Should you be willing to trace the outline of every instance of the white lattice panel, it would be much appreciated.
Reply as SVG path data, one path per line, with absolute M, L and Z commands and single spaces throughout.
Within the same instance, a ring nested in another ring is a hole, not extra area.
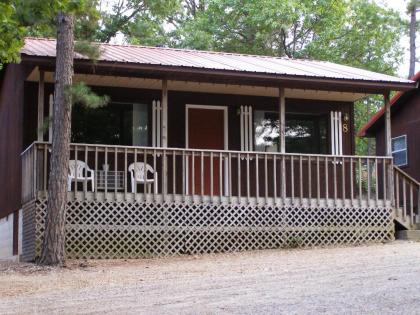
M 348 244 L 357 244 L 369 242 L 380 242 L 393 240 L 394 229 L 392 211 L 386 208 L 346 208 L 342 209 L 307 207 L 302 208 L 292 207 L 262 206 L 231 204 L 135 203 L 120 202 L 72 201 L 68 203 L 66 245 L 68 258 L 138 258 L 182 254 L 207 253 L 288 247 Z M 40 199 L 35 202 L 36 238 L 36 254 L 39 255 L 44 226 L 46 199 Z

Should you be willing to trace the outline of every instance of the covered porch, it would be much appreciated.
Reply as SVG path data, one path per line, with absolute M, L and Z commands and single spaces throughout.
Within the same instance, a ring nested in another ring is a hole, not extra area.
M 392 157 L 354 156 L 353 121 L 353 98 L 361 97 L 361 93 L 277 88 L 227 84 L 180 82 L 164 80 L 131 79 L 138 88 L 129 87 L 126 78 L 77 74 L 78 80 L 88 81 L 96 93 L 109 95 L 112 101 L 105 108 L 87 109 L 76 105 L 73 109 L 73 122 L 68 189 L 67 249 L 70 258 L 130 258 L 163 255 L 350 243 L 393 240 L 392 179 Z M 51 130 L 37 128 L 37 138 L 22 154 L 22 193 L 27 235 L 26 257 L 36 257 L 40 250 L 47 199 Z M 35 104 L 38 126 L 48 117 L 52 106 L 52 73 L 35 69 L 28 78 L 29 99 L 39 98 Z M 150 81 L 156 82 L 149 89 L 143 85 Z M 175 90 L 176 84 L 187 90 Z M 290 93 L 307 98 L 293 98 Z M 253 90 L 255 95 L 243 94 Z

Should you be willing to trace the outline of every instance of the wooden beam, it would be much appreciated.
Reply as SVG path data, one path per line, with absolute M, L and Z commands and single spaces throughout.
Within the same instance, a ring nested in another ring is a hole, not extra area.
M 168 104 L 168 97 L 167 80 L 165 79 L 163 80 L 162 81 L 162 147 L 167 147 L 168 145 L 168 125 L 167 127 L 168 121 L 168 108 L 167 110 Z
M 43 70 L 39 70 L 38 94 L 38 103 L 37 134 L 37 140 L 39 141 L 43 141 L 44 131 L 44 90 L 45 92 L 44 85 L 44 80 L 45 74 Z
M 384 93 L 384 98 L 385 118 L 385 153 L 388 157 L 392 155 L 391 142 L 391 114 L 390 105 L 391 107 L 390 100 L 390 93 L 389 91 L 386 93 Z

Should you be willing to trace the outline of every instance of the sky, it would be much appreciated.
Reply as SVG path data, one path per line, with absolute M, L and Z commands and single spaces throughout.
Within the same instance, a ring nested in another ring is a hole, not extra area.
M 375 0 L 378 4 L 397 10 L 404 19 L 409 20 L 409 16 L 407 13 L 407 8 L 408 0 Z M 403 62 L 398 70 L 398 75 L 401 77 L 407 77 L 409 68 L 409 37 L 404 35 L 401 39 L 401 46 L 404 47 L 405 53 Z M 420 45 L 419 37 L 417 34 L 416 46 L 419 47 Z M 418 71 L 420 68 L 420 64 L 416 62 L 416 70 Z M 419 13 L 417 13 L 417 19 L 419 19 Z

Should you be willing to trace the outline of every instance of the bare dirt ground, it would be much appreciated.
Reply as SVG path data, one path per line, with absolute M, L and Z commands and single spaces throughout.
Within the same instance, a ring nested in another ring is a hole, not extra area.
M 396 242 L 390 244 L 369 246 L 297 250 L 276 250 L 239 253 L 128 261 L 105 261 L 69 262 L 66 268 L 43 268 L 28 264 L 0 263 L 0 314 L 79 314 L 83 313 L 152 314 L 310 314 L 318 313 L 363 314 L 420 314 L 420 243 Z

